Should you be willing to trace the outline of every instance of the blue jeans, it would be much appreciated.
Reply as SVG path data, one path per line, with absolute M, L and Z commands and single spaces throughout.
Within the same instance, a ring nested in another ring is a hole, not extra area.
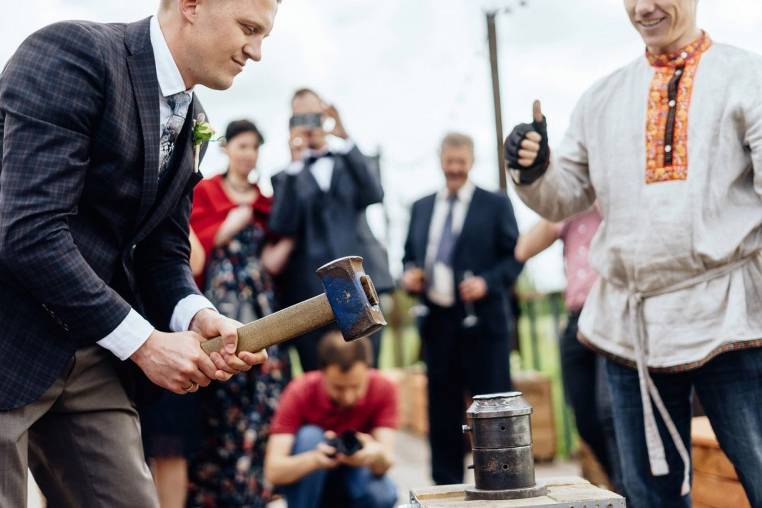
M 720 445 L 734 465 L 752 506 L 758 508 L 762 506 L 762 348 L 728 352 L 720 355 L 698 369 L 672 374 L 652 374 L 652 378 L 683 440 L 690 450 L 691 399 L 692 389 L 696 392 L 717 436 Z M 678 453 L 656 409 L 654 410 L 670 470 L 669 475 L 656 477 L 651 475 L 645 441 L 642 406 L 637 371 L 608 360 L 606 365 L 612 396 L 612 406 L 624 486 L 628 497 L 627 508 L 691 508 L 690 496 L 680 496 L 684 468 Z
M 606 377 L 605 359 L 580 343 L 577 338 L 579 312 L 570 312 L 566 328 L 560 338 L 561 371 L 565 398 L 573 411 L 577 429 L 580 436 L 589 446 L 618 492 L 623 494 L 616 439 L 611 406 L 611 396 Z
M 334 470 L 318 470 L 283 489 L 287 502 L 288 508 L 337 508 L 341 506 L 347 506 L 351 508 L 394 508 L 397 498 L 397 490 L 392 481 L 386 476 L 376 477 L 366 468 L 355 468 L 342 466 Z M 319 443 L 324 442 L 323 429 L 313 425 L 301 427 L 296 436 L 292 454 L 296 454 L 315 449 Z

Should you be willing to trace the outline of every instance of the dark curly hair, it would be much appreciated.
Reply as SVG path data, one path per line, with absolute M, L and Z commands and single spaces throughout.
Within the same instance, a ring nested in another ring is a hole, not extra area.
M 251 132 L 255 133 L 259 141 L 258 146 L 262 146 L 265 142 L 264 137 L 261 132 L 252 121 L 245 119 L 231 121 L 227 126 L 225 133 L 225 142 L 228 142 L 237 136 L 244 133 Z

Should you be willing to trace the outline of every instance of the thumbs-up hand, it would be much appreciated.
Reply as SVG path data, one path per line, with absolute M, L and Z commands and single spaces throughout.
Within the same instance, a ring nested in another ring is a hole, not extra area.
M 547 125 L 545 117 L 542 113 L 540 101 L 535 100 L 533 104 L 533 120 L 531 124 L 524 123 L 516 125 L 504 142 L 504 151 L 507 169 L 516 170 L 516 183 L 525 184 L 532 183 L 544 173 L 549 163 L 550 153 L 547 137 Z

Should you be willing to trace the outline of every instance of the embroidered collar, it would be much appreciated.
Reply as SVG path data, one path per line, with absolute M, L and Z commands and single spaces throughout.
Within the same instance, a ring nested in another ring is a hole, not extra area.
M 668 67 L 672 68 L 683 67 L 686 63 L 694 60 L 706 51 L 712 44 L 712 40 L 706 32 L 703 31 L 700 37 L 682 48 L 669 53 L 659 54 L 654 54 L 646 49 L 646 56 L 650 64 L 655 67 Z

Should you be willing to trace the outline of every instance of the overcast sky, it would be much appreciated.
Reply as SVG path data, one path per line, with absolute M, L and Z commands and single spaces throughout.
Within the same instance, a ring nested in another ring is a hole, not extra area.
M 525 8 L 510 0 L 283 0 L 271 37 L 265 42 L 263 62 L 248 65 L 230 90 L 221 92 L 197 89 L 213 124 L 221 131 L 229 120 L 246 117 L 257 122 L 268 140 L 261 153 L 259 166 L 264 179 L 288 161 L 287 130 L 290 94 L 299 86 L 313 87 L 338 108 L 352 137 L 367 154 L 381 152 L 387 211 L 392 227 L 385 233 L 380 209 L 371 210 L 372 223 L 380 236 L 388 236 L 392 265 L 398 267 L 410 203 L 443 185 L 436 155 L 438 140 L 449 130 L 461 130 L 476 137 L 477 160 L 472 176 L 479 185 L 497 190 L 497 169 L 492 99 L 484 9 L 513 6 L 512 12 L 499 15 L 497 25 L 504 129 L 529 119 L 532 99 L 540 98 L 549 123 L 551 146 L 560 140 L 576 100 L 592 82 L 643 54 L 642 43 L 626 17 L 621 0 L 527 0 Z M 67 19 L 84 19 L 109 22 L 138 20 L 154 13 L 159 0 L 106 1 L 102 0 L 29 0 L 13 3 L 6 0 L 0 22 L 0 66 L 4 63 L 27 35 L 46 24 Z M 762 0 L 700 0 L 700 24 L 714 39 L 762 53 Z M 558 246 L 529 266 L 530 274 L 541 289 L 555 289 L 564 285 Z M 208 174 L 222 170 L 226 159 L 213 146 L 201 168 Z M 526 230 L 537 217 L 512 196 L 521 228 Z

